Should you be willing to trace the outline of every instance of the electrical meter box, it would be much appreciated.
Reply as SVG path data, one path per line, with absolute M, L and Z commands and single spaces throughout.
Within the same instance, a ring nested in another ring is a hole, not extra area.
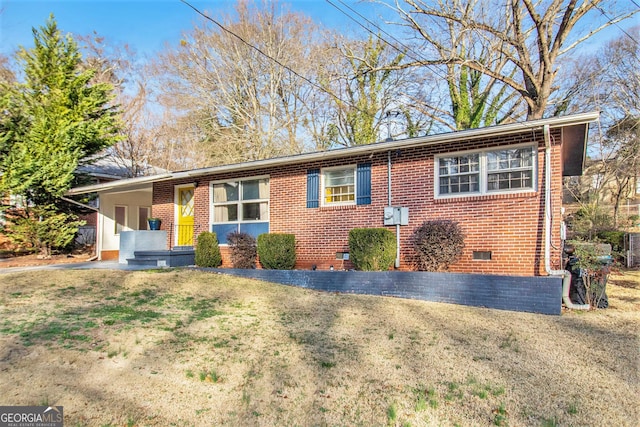
M 408 207 L 384 207 L 384 225 L 408 225 L 409 221 Z

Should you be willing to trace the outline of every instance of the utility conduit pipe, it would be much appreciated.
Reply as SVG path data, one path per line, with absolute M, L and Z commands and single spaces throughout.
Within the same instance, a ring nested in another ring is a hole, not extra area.
M 391 207 L 392 205 L 392 195 L 391 191 L 392 179 L 392 170 L 391 155 L 391 151 L 388 151 L 387 167 L 388 171 L 388 206 Z M 396 223 L 396 258 L 394 264 L 395 268 L 399 268 L 400 264 L 400 225 Z
M 571 281 L 571 273 L 566 270 L 556 270 L 552 269 L 550 259 L 551 255 L 551 231 L 552 221 L 551 198 L 551 145 L 549 125 L 544 125 L 543 130 L 545 145 L 545 251 L 544 255 L 545 269 L 548 274 L 552 276 L 563 276 L 563 301 L 567 308 L 578 310 L 590 310 L 590 304 L 575 304 L 570 300 L 569 293 Z

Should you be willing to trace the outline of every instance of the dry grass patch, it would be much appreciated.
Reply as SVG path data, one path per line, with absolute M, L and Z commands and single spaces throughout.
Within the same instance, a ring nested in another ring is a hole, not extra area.
M 449 425 L 472 426 L 638 425 L 638 326 L 640 302 L 640 272 L 613 277 L 608 287 L 610 309 L 590 312 L 567 312 L 558 317 L 380 297 L 330 294 L 220 275 L 184 270 L 161 272 L 79 271 L 47 271 L 0 276 L 0 394 L 3 405 L 63 404 L 67 425 L 172 425 Z

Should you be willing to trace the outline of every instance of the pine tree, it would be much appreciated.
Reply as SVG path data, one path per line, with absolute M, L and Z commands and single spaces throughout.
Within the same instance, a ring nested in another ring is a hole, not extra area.
M 33 29 L 34 47 L 30 49 L 21 48 L 16 57 L 24 73 L 24 82 L 4 84 L 0 96 L 0 107 L 5 114 L 0 125 L 0 170 L 2 174 L 0 185 L 2 193 L 22 196 L 27 202 L 20 221 L 14 221 L 22 225 L 11 231 L 19 234 L 22 229 L 33 229 L 25 225 L 24 221 L 37 221 L 39 225 L 32 242 L 40 248 L 42 255 L 49 256 L 52 247 L 63 246 L 71 241 L 77 229 L 77 218 L 69 212 L 61 198 L 73 183 L 78 165 L 86 158 L 112 145 L 117 141 L 118 123 L 118 110 L 110 105 L 112 86 L 108 84 L 90 84 L 95 71 L 81 67 L 82 59 L 77 45 L 69 34 L 63 37 L 52 15 L 41 29 Z

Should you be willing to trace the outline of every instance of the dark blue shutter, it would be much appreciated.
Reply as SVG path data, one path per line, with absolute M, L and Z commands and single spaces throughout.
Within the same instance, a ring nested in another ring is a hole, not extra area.
M 307 171 L 307 208 L 319 208 L 319 185 L 320 169 L 311 169 Z
M 356 201 L 357 205 L 371 204 L 371 163 L 363 163 L 357 165 L 357 178 Z

